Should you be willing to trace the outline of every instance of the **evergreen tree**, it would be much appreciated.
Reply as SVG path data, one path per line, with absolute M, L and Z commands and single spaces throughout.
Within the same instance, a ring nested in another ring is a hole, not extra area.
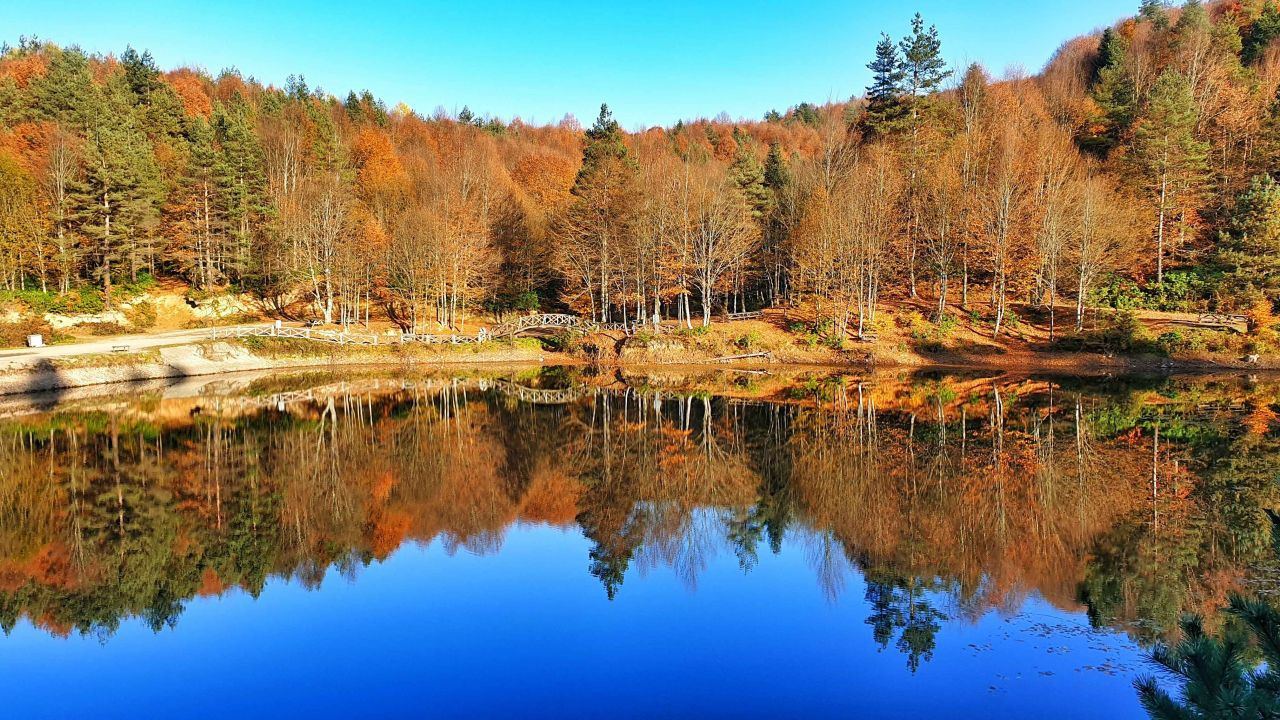
M 1242 39 L 1241 61 L 1246 64 L 1254 64 L 1260 60 L 1273 39 L 1280 36 L 1280 11 L 1277 7 L 1275 0 L 1265 0 L 1259 15 L 1249 26 Z
M 942 57 L 940 40 L 935 26 L 929 26 L 926 31 L 922 16 L 918 13 L 912 18 L 912 32 L 900 42 L 902 82 L 903 93 L 911 97 L 926 97 L 940 89 L 942 83 L 952 75 L 952 71 L 948 69 Z
M 170 257 L 189 278 L 194 286 L 206 289 L 218 284 L 225 279 L 229 260 L 226 240 L 231 224 L 229 220 L 232 182 L 225 155 L 218 143 L 214 127 L 201 116 L 187 121 L 186 140 L 187 160 L 184 173 L 177 184 L 169 210 L 175 217 L 173 224 L 176 242 L 171 249 Z
M 1099 53 L 1100 59 L 1097 77 L 1092 90 L 1092 95 L 1100 113 L 1093 119 L 1092 128 L 1081 144 L 1102 156 L 1118 145 L 1133 122 L 1136 101 L 1133 83 L 1128 66 L 1128 42 L 1109 28 L 1104 31 L 1101 41 Z
M 739 142 L 735 158 L 729 169 L 729 177 L 735 185 L 743 194 L 755 220 L 763 220 L 769 212 L 770 194 L 765 186 L 764 169 L 746 137 Z
M 627 160 L 628 153 L 624 140 L 623 132 L 606 104 L 602 104 L 597 119 L 591 128 L 586 131 L 582 165 L 577 177 L 578 183 L 595 170 L 607 159 L 616 160 Z
M 111 309 L 113 273 L 118 272 L 118 262 L 126 249 L 136 250 L 141 241 L 148 237 L 158 217 L 158 205 L 163 189 L 151 146 L 130 108 L 130 91 L 118 76 L 112 79 L 89 103 L 87 135 L 84 148 L 85 164 L 83 177 L 74 188 L 75 203 L 81 232 L 95 242 L 98 263 L 96 273 L 103 285 L 106 309 Z
M 1189 617 L 1182 621 L 1182 640 L 1175 646 L 1159 645 L 1152 651 L 1151 660 L 1182 683 L 1180 698 L 1172 697 L 1155 677 L 1145 676 L 1133 681 L 1141 702 L 1153 720 L 1167 720 L 1247 718 L 1280 718 L 1280 612 L 1261 600 L 1251 600 L 1232 594 L 1227 612 L 1247 628 L 1265 665 L 1258 667 L 1252 658 L 1249 638 L 1225 631 L 1216 638 L 1205 633 L 1201 617 Z
M 1133 159 L 1156 214 L 1156 267 L 1157 283 L 1162 285 L 1166 251 L 1171 239 L 1170 222 L 1175 222 L 1180 236 L 1184 236 L 1204 185 L 1207 168 L 1208 144 L 1196 139 L 1194 132 L 1198 117 L 1198 110 L 1189 84 L 1182 75 L 1172 70 L 1166 70 L 1157 80 L 1153 87 L 1145 114 L 1136 128 Z
M 898 55 L 898 48 L 887 34 L 883 34 L 875 49 L 875 58 L 866 67 L 872 71 L 872 83 L 866 89 L 867 107 L 861 123 L 865 133 L 871 135 L 885 134 L 899 128 L 906 111 L 902 98 L 904 91 L 905 71 Z
M 801 102 L 791 110 L 790 116 L 801 123 L 812 126 L 817 126 L 820 121 L 820 116 L 816 107 L 812 103 L 806 102 Z
M 380 127 L 385 127 L 388 120 L 388 114 L 386 110 L 385 104 L 375 98 L 370 90 L 366 89 L 361 92 L 360 101 L 365 115 L 369 117 Z
M 142 130 L 151 138 L 166 141 L 180 140 L 184 132 L 185 113 L 181 100 L 173 90 L 161 80 L 161 74 L 148 50 L 140 55 L 130 45 L 120 59 L 124 70 L 124 82 L 132 99 L 131 104 L 136 108 Z
M 1253 178 L 1249 188 L 1240 197 L 1232 214 L 1230 223 L 1221 236 L 1216 257 L 1216 263 L 1223 268 L 1227 277 L 1224 288 L 1238 307 L 1249 307 L 1263 296 L 1275 306 L 1280 302 L 1280 186 L 1268 175 L 1261 175 Z
M 47 71 L 41 76 L 34 79 L 29 89 L 33 98 L 32 111 L 37 118 L 57 121 L 81 129 L 86 128 L 90 120 L 89 114 L 95 92 L 88 57 L 77 48 L 63 50 L 55 49 L 51 51 Z
M 786 243 L 790 218 L 787 200 L 789 196 L 792 182 L 792 175 L 779 143 L 775 142 L 770 145 L 763 171 L 763 182 L 769 197 L 769 213 L 763 234 L 763 262 L 772 304 L 785 293 L 787 253 Z
M 363 118 L 363 109 L 359 99 L 354 91 L 349 91 L 344 102 L 344 107 L 351 122 L 356 123 L 360 122 Z
M 783 190 L 791 181 L 791 175 L 779 143 L 775 142 L 770 145 L 766 159 L 763 178 L 765 184 L 775 195 Z
M 256 270 L 254 248 L 260 238 L 262 221 L 271 213 L 266 179 L 263 169 L 263 152 L 253 126 L 249 107 L 241 100 L 237 99 L 226 105 L 215 105 L 212 124 L 223 158 L 223 190 L 226 194 L 226 214 L 227 230 L 232 244 L 230 270 L 240 279 Z
M 138 98 L 145 98 L 161 86 L 160 72 L 148 50 L 140 54 L 131 46 L 127 46 L 120 59 L 125 75 L 125 81 L 130 91 Z
M 571 190 L 575 200 L 569 207 L 563 226 L 563 259 L 582 280 L 589 292 L 593 317 L 608 323 L 614 302 L 612 294 L 621 245 L 629 236 L 637 205 L 637 166 L 628 154 L 621 129 L 606 104 L 602 104 L 599 115 L 592 127 L 585 132 L 582 163 Z
M 1168 11 L 1168 5 L 1162 0 L 1141 0 L 1139 8 L 1138 16 L 1140 20 L 1151 22 L 1157 30 L 1163 30 L 1167 29 L 1169 24 Z

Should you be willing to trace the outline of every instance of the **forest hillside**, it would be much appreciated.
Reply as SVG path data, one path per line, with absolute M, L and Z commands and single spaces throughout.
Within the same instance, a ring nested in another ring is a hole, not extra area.
M 223 294 L 254 297 L 267 315 L 349 325 L 383 322 L 407 331 L 461 327 L 467 318 L 541 309 L 573 311 L 603 322 L 707 324 L 723 313 L 767 307 L 796 308 L 805 332 L 834 347 L 877 333 L 885 305 L 910 307 L 915 335 L 943 334 L 958 321 L 994 339 L 1029 321 L 1045 327 L 1047 341 L 1063 348 L 1132 343 L 1135 312 L 1238 314 L 1252 352 L 1267 352 L 1275 341 L 1273 311 L 1280 300 L 1280 190 L 1272 176 L 1280 150 L 1280 11 L 1273 0 L 1240 0 L 1172 6 L 1144 0 L 1134 16 L 1093 35 L 1067 40 L 1039 75 L 994 77 L 982 66 L 952 67 L 944 45 L 944 36 L 917 14 L 865 52 L 873 80 L 860 97 L 833 104 L 800 103 L 753 120 L 697 119 L 629 134 L 604 105 L 585 129 L 572 117 L 544 127 L 462 112 L 424 114 L 356 90 L 339 97 L 309 86 L 301 75 L 276 88 L 233 70 L 165 69 L 144 50 L 105 55 L 24 38 L 0 53 L 0 289 L 10 325 L 28 327 L 46 313 L 101 313 L 159 283 L 180 284 L 192 303 Z M 1166 350 L 1194 349 L 1205 341 L 1174 332 Z

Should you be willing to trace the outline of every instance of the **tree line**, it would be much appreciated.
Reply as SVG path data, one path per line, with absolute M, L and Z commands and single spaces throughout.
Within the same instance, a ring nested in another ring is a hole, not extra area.
M 1015 303 L 1038 308 L 1081 329 L 1090 306 L 1267 310 L 1279 299 L 1280 194 L 1270 174 L 1277 158 L 1280 14 L 1273 1 L 1188 3 L 1178 9 L 1144 0 L 1137 15 L 1101 33 L 1068 41 L 1037 76 L 947 66 L 938 31 L 916 15 L 900 40 L 885 34 L 869 53 L 872 82 L 861 97 L 820 106 L 805 102 L 757 121 L 701 120 L 625 133 L 605 105 L 586 131 L 570 115 L 556 125 L 537 126 L 439 110 L 427 116 L 402 105 L 389 109 L 367 91 L 340 99 L 293 76 L 279 89 L 233 71 L 161 70 L 148 53 L 128 49 L 117 58 L 25 39 L 0 54 L 0 287 L 12 292 L 97 292 L 110 310 L 114 285 L 158 277 L 182 278 L 197 292 L 248 291 L 285 316 L 313 315 L 345 325 L 387 318 L 404 329 L 458 325 L 470 314 L 539 308 L 568 309 L 603 321 L 709 323 L 718 312 L 806 303 L 842 337 L 870 332 L 884 298 L 929 302 L 939 323 L 956 309 L 985 315 L 997 336 L 1016 318 Z

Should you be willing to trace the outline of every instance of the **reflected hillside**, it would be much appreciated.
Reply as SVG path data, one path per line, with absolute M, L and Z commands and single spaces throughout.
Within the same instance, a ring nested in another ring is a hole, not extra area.
M 802 551 L 832 603 L 848 592 L 864 593 L 872 609 L 867 629 L 882 646 L 900 649 L 913 669 L 933 652 L 933 635 L 944 620 L 974 618 L 992 609 L 1013 612 L 1030 593 L 1150 640 L 1174 629 L 1180 612 L 1214 609 L 1229 590 L 1274 565 L 1273 525 L 1280 440 L 1274 420 L 1278 386 L 1237 379 L 1130 382 L 930 376 L 748 375 L 589 377 L 554 369 L 521 377 L 283 377 L 177 397 L 153 392 L 81 400 L 0 420 L 0 622 L 7 631 L 24 618 L 54 634 L 109 633 L 133 616 L 158 629 L 178 623 L 185 601 L 238 588 L 256 596 L 273 577 L 317 587 L 330 572 L 352 577 L 408 542 L 438 542 L 451 550 L 496 553 L 513 523 L 542 523 L 581 530 L 591 544 L 582 566 L 613 599 L 645 568 L 669 568 L 694 592 L 701 572 L 715 555 L 729 553 L 747 574 L 765 553 Z

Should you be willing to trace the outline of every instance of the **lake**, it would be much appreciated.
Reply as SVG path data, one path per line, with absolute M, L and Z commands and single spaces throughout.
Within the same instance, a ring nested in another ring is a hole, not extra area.
M 604 373 L 552 369 L 414 374 L 309 372 L 194 380 L 0 399 L 0 676 L 6 717 L 809 717 L 1145 718 L 1131 685 L 1153 643 L 1174 638 L 1181 613 L 1215 614 L 1231 590 L 1271 593 L 1279 574 L 1269 508 L 1277 507 L 1279 380 L 1243 376 L 1188 378 L 1057 378 L 961 373 L 714 372 L 705 370 Z

